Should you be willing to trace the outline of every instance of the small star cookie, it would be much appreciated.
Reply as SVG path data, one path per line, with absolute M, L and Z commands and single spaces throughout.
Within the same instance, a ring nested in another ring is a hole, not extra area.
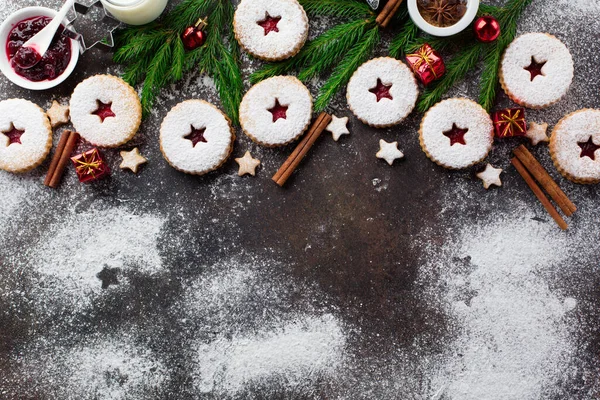
M 120 165 L 120 169 L 129 169 L 133 172 L 137 174 L 139 167 L 143 164 L 147 162 L 147 159 L 141 155 L 137 147 L 132 150 L 128 152 L 126 151 L 121 151 L 120 154 L 123 159 L 122 163 Z
M 254 159 L 248 150 L 242 158 L 236 158 L 235 160 L 239 165 L 238 176 L 242 176 L 246 174 L 251 174 L 249 175 L 255 176 L 256 172 L 256 168 L 261 164 L 260 160 Z
M 347 127 L 348 117 L 339 118 L 332 114 L 332 119 L 331 123 L 327 126 L 326 130 L 332 133 L 333 139 L 337 142 L 341 136 L 345 135 L 350 133 Z
M 50 109 L 48 109 L 46 113 L 50 121 L 52 128 L 54 128 L 58 126 L 63 125 L 69 122 L 69 118 L 70 110 L 69 106 L 63 105 L 54 100 Z
M 529 128 L 526 135 L 534 146 L 542 142 L 549 142 L 549 139 L 547 135 L 548 124 L 546 123 L 538 124 L 534 122 L 529 123 Z
M 500 175 L 503 171 L 502 169 L 494 168 L 491 164 L 487 164 L 485 170 L 481 172 L 476 174 L 478 178 L 483 181 L 483 185 L 485 189 L 489 189 L 491 185 L 502 186 L 502 181 L 501 183 Z
M 380 150 L 376 155 L 377 158 L 383 159 L 388 162 L 391 166 L 396 159 L 403 159 L 404 155 L 398 148 L 398 142 L 389 143 L 382 139 L 379 141 L 380 146 Z

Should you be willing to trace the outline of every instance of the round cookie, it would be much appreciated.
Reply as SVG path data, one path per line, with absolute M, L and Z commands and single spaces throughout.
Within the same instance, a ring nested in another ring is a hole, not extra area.
M 52 130 L 46 114 L 39 106 L 29 101 L 21 99 L 8 99 L 0 102 L 0 169 L 17 173 L 26 172 L 40 165 L 50 152 L 52 145 Z
M 413 110 L 417 100 L 419 92 L 416 80 L 411 70 L 401 61 L 388 57 L 383 57 L 370 60 L 359 67 L 349 81 L 347 89 L 347 99 L 348 105 L 352 112 L 364 123 L 374 127 L 381 128 L 392 126 L 397 124 L 404 120 Z
M 550 151 L 554 164 L 561 174 L 573 182 L 584 184 L 593 184 L 600 183 L 600 110 L 594 109 L 582 109 L 566 116 L 557 124 L 552 133 L 550 140 Z
M 257 143 L 270 147 L 285 145 L 299 138 L 310 124 L 312 117 L 312 97 L 309 91 L 297 78 L 289 76 L 277 76 L 265 80 L 253 86 L 243 98 L 240 107 L 240 123 L 244 133 Z
M 568 49 L 560 40 L 553 36 L 545 33 L 529 33 L 516 38 L 507 48 L 502 59 L 499 73 L 501 85 L 508 96 L 516 103 L 526 107 L 539 109 L 547 107 L 559 101 L 567 92 L 572 82 L 574 73 L 574 66 L 572 57 Z
M 297 54 L 304 45 L 308 36 L 309 25 L 307 16 L 302 6 L 295 0 L 242 0 L 235 13 L 233 22 L 235 36 L 241 47 L 246 51 L 256 57 L 268 61 L 277 61 L 289 58 Z
M 85 80 L 78 84 L 73 93 L 70 102 L 70 116 L 75 129 L 83 138 L 94 145 L 102 147 L 117 147 L 131 140 L 138 130 L 141 123 L 142 109 L 138 95 L 132 87 L 121 79 L 110 75 L 96 75 Z
M 173 107 L 164 119 L 160 129 L 160 147 L 164 157 L 173 168 L 189 174 L 202 175 L 217 169 L 224 164 L 232 152 L 235 135 L 230 121 L 217 107 L 203 100 L 187 100 Z
M 442 167 L 453 169 L 460 169 L 469 167 L 483 160 L 492 148 L 493 142 L 493 123 L 488 113 L 478 104 L 473 101 L 462 98 L 455 98 L 442 101 L 433 106 L 424 116 L 420 128 L 420 143 L 423 150 L 430 159 Z

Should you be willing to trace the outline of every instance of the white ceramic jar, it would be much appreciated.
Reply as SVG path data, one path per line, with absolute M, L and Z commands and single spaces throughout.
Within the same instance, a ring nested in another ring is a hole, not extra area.
M 101 0 L 101 2 L 107 11 L 114 17 L 120 21 L 130 25 L 143 25 L 153 21 L 159 17 L 166 7 L 168 0 Z
M 465 15 L 454 25 L 446 27 L 439 27 L 431 24 L 426 21 L 418 10 L 417 0 L 408 0 L 407 4 L 410 17 L 417 26 L 419 28 L 430 35 L 444 37 L 454 35 L 466 29 L 476 17 L 479 7 L 480 0 L 467 0 L 467 9 Z

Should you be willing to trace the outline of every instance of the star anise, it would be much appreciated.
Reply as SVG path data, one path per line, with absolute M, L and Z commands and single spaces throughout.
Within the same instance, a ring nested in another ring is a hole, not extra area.
M 426 21 L 431 24 L 440 27 L 445 27 L 454 25 L 466 14 L 466 0 L 418 0 L 418 7 L 421 14 Z

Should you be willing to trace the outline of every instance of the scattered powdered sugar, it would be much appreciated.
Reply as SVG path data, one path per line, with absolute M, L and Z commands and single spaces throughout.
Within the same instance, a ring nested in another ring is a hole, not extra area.
M 21 172 L 29 170 L 42 163 L 48 154 L 52 144 L 52 133 L 49 121 L 44 111 L 37 105 L 27 100 L 19 99 L 11 99 L 0 102 L 0 169 L 15 172 Z M 20 142 L 11 144 L 8 136 L 4 134 L 14 129 L 21 131 Z
M 234 137 L 230 123 L 223 113 L 213 105 L 203 100 L 187 100 L 177 105 L 167 114 L 161 126 L 160 140 L 161 148 L 165 157 L 174 168 L 187 173 L 196 174 L 204 174 L 216 169 L 226 161 L 232 149 Z M 204 129 L 203 135 L 204 141 L 200 141 L 194 144 L 187 136 L 192 133 L 192 128 L 199 130 Z
M 141 104 L 138 96 L 133 88 L 121 79 L 110 75 L 96 75 L 85 80 L 78 84 L 73 93 L 70 103 L 70 113 L 72 122 L 76 130 L 80 133 L 82 137 L 94 145 L 106 147 L 116 147 L 129 141 L 136 133 L 140 125 L 142 116 Z M 98 115 L 93 114 L 98 108 L 98 101 L 110 105 L 115 117 L 106 118 L 103 122 Z
M 119 335 L 104 337 L 96 335 L 87 338 L 82 343 L 71 345 L 58 343 L 48 339 L 40 340 L 30 345 L 18 360 L 24 375 L 38 384 L 33 386 L 43 387 L 45 395 L 52 394 L 53 398 L 68 399 L 76 399 L 119 400 L 145 398 L 151 393 L 158 394 L 170 378 L 167 369 L 145 346 L 135 343 L 130 334 L 121 332 Z M 24 391 L 30 391 L 32 387 L 24 387 Z
M 553 138 L 551 144 L 551 149 L 553 157 L 558 169 L 569 177 L 582 181 L 595 182 L 600 181 L 600 154 L 596 150 L 594 160 L 588 156 L 581 156 L 583 150 L 578 143 L 587 143 L 591 138 L 594 144 L 600 146 L 600 110 L 596 110 L 588 109 L 579 111 L 569 115 L 560 121 L 553 131 Z
M 543 33 L 528 33 L 517 38 L 507 47 L 501 63 L 500 72 L 502 85 L 508 96 L 519 104 L 535 108 L 546 107 L 560 100 L 568 91 L 573 80 L 574 70 L 573 58 L 565 45 L 556 37 Z M 543 75 L 538 75 L 532 81 L 532 74 L 526 68 L 532 64 L 532 60 L 544 64 L 541 71 Z
M 312 118 L 312 96 L 304 84 L 296 78 L 291 76 L 277 76 L 265 80 L 253 86 L 244 96 L 240 106 L 240 124 L 245 133 L 255 141 L 268 146 L 278 146 L 286 144 L 296 139 L 306 130 Z M 269 111 L 278 103 L 283 107 L 287 107 L 285 118 L 279 118 L 275 121 L 274 115 Z
M 419 94 L 416 78 L 410 68 L 400 61 L 389 57 L 371 59 L 359 67 L 349 81 L 347 91 L 348 106 L 357 117 L 366 124 L 376 127 L 386 127 L 398 124 L 406 118 L 413 110 Z M 378 100 L 377 96 L 370 92 L 378 83 L 379 79 L 383 85 L 392 85 L 389 91 L 392 99 L 386 98 Z
M 295 0 L 242 0 L 239 5 L 234 15 L 234 28 L 236 39 L 245 50 L 259 58 L 271 61 L 281 60 L 292 56 L 303 46 L 308 36 L 308 18 L 302 6 Z M 258 23 L 264 21 L 267 16 L 280 19 L 277 23 L 276 29 L 265 34 L 266 30 Z
M 493 124 L 487 112 L 479 104 L 467 99 L 456 98 L 442 101 L 430 109 L 423 118 L 420 131 L 420 137 L 422 148 L 433 161 L 444 167 L 458 169 L 468 167 L 484 159 L 493 146 Z M 469 129 L 463 137 L 466 144 L 456 143 L 451 146 L 451 139 L 443 134 L 450 131 L 454 125 L 460 129 Z
M 246 336 L 220 337 L 209 343 L 199 342 L 196 348 L 198 366 L 196 380 L 196 385 L 199 391 L 204 393 L 213 391 L 229 393 L 237 393 L 249 384 L 254 384 L 263 380 L 283 380 L 285 385 L 297 388 L 310 385 L 312 380 L 334 372 L 342 364 L 345 337 L 338 320 L 329 313 L 318 317 L 304 316 L 266 331 L 261 331 Z

